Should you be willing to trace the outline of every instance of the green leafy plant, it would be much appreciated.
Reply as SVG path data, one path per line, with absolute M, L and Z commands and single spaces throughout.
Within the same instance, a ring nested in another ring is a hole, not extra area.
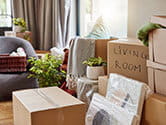
M 33 66 L 28 70 L 31 72 L 29 76 L 27 77 L 30 78 L 37 78 L 39 82 L 39 86 L 42 87 L 55 86 L 59 86 L 65 81 L 66 77 L 66 72 L 60 69 L 61 63 L 62 65 L 62 60 L 58 57 L 52 56 L 48 54 L 46 54 L 44 58 L 40 59 L 36 59 L 32 57 L 33 58 L 28 59 L 28 62 Z
M 106 64 L 106 60 L 105 62 L 101 57 L 95 58 L 97 57 L 90 57 L 90 58 L 84 61 L 83 60 L 83 64 L 85 64 L 89 66 L 106 66 L 107 62 Z
M 13 18 L 13 24 L 17 26 L 21 26 L 23 28 L 22 32 L 24 32 L 25 31 L 27 27 L 26 28 L 26 23 L 24 19 L 22 18 Z

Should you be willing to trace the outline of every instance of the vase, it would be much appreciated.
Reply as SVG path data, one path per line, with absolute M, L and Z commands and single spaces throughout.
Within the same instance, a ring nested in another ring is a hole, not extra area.
M 104 70 L 104 66 L 87 66 L 87 71 L 86 72 L 87 78 L 94 80 L 97 80 L 99 76 L 104 76 L 105 74 Z
M 22 26 L 14 25 L 13 26 L 13 31 L 16 32 L 20 32 L 24 29 L 23 28 Z

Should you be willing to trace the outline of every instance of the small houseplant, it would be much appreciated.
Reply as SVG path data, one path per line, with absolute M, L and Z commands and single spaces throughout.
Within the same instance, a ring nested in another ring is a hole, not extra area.
M 25 32 L 26 28 L 26 23 L 23 18 L 13 18 L 13 31 L 18 32 Z
M 90 58 L 84 61 L 84 62 L 82 63 L 87 65 L 87 71 L 86 72 L 87 78 L 96 80 L 96 78 L 97 80 L 99 76 L 103 76 L 104 74 L 104 66 L 106 66 L 106 62 L 100 57 L 96 58 L 97 57 L 90 57 Z
M 58 57 L 52 56 L 48 54 L 46 54 L 45 57 L 44 57 L 40 59 L 31 58 L 27 61 L 33 66 L 28 70 L 31 72 L 29 76 L 27 77 L 30 78 L 37 78 L 40 87 L 57 86 L 61 86 L 61 84 L 65 81 L 66 77 L 66 72 L 60 69 L 60 67 L 62 63 L 62 59 L 61 59 Z

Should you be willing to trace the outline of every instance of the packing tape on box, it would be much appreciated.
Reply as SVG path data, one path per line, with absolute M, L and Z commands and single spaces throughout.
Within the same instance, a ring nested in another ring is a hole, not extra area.
M 49 103 L 57 108 L 59 105 L 57 104 L 47 95 L 40 89 L 34 89 L 34 90 L 38 95 L 44 99 Z
M 45 100 L 50 104 L 56 107 L 54 108 L 58 108 L 57 107 L 61 106 L 56 103 L 47 95 L 40 89 L 34 89 L 34 93 L 35 92 L 41 97 Z M 56 116 L 59 122 L 59 124 L 63 125 L 64 121 L 64 116 L 63 111 L 60 110 L 58 113 L 58 115 Z

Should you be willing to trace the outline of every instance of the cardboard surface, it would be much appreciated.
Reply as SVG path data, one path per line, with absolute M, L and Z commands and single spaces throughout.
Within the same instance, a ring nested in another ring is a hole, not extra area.
M 48 88 L 34 89 L 19 91 L 13 93 L 13 104 L 14 120 L 14 124 L 17 125 L 79 125 L 84 125 L 85 123 L 85 104 L 82 102 L 73 97 L 62 90 L 56 87 L 50 87 Z
M 107 60 L 107 43 L 112 40 L 116 40 L 114 39 L 98 39 L 94 41 L 96 42 L 95 46 L 95 56 L 98 57 L 102 57 L 106 62 Z
M 151 18 L 151 22 L 154 23 L 161 24 L 159 25 L 166 26 L 166 16 L 159 16 L 155 15 L 157 16 L 152 16 Z
M 164 29 L 157 29 L 150 33 L 149 36 L 149 59 L 152 61 L 157 62 L 162 64 L 166 64 L 166 56 L 164 52 L 165 51 L 166 41 L 166 29 L 162 28 Z M 166 16 L 152 16 L 150 22 L 159 24 L 163 26 L 166 26 Z
M 116 40 L 115 38 L 113 39 L 99 39 L 95 40 L 96 44 L 95 45 L 95 57 L 100 57 L 104 60 L 107 61 L 107 45 L 109 41 Z M 107 73 L 107 67 L 104 67 L 105 73 L 106 75 Z
M 109 76 L 100 76 L 98 80 L 98 93 L 103 96 L 106 96 L 107 89 L 108 77 Z
M 148 83 L 151 89 L 155 92 L 159 94 L 164 95 L 166 96 L 166 82 L 165 84 L 166 78 L 166 65 L 159 64 L 151 61 L 149 60 L 147 61 L 148 71 Z
M 154 94 L 145 101 L 143 114 L 142 121 L 142 125 L 166 125 L 166 97 L 156 94 Z
M 149 54 L 152 54 L 149 59 L 152 61 L 157 62 L 162 64 L 166 64 L 166 54 L 164 53 L 166 44 L 166 29 L 156 29 L 158 30 L 154 30 L 151 34 L 149 44 Z
M 148 81 L 148 76 L 147 72 L 146 61 L 148 58 L 148 48 L 143 45 L 142 43 L 135 39 L 128 39 L 130 40 L 124 39 L 126 40 L 117 40 L 108 42 L 108 58 L 107 63 L 108 61 L 107 69 L 107 73 L 115 73 L 120 74 L 133 79 L 143 82 L 147 83 Z

